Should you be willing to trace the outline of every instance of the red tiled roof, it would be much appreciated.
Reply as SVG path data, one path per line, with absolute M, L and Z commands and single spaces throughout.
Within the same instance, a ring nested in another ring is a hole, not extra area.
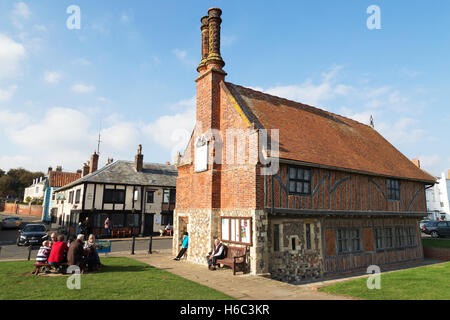
M 350 119 L 313 107 L 296 102 L 266 94 L 229 83 L 225 84 L 243 110 L 248 119 L 258 127 L 269 129 L 279 129 L 279 138 L 280 158 L 338 168 L 347 169 L 368 173 L 421 181 L 434 182 L 435 178 L 415 165 L 371 127 Z
M 61 187 L 65 185 L 73 182 L 81 178 L 81 174 L 79 173 L 62 172 L 56 171 L 51 171 L 49 175 L 49 181 L 50 187 Z

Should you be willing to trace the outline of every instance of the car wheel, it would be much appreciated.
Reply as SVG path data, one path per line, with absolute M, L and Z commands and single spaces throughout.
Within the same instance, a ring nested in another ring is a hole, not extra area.
M 439 234 L 435 231 L 432 231 L 431 233 L 431 237 L 434 238 L 439 238 Z
M 19 239 L 19 237 L 16 242 L 17 246 L 21 246 Z

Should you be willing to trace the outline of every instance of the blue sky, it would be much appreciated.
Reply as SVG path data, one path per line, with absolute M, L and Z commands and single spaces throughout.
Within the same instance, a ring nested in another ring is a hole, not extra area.
M 192 128 L 195 115 L 195 89 L 196 67 L 200 60 L 200 19 L 212 5 L 223 8 L 222 41 L 222 56 L 226 63 L 227 81 L 306 103 L 368 123 L 371 114 L 375 118 L 375 128 L 409 158 L 419 157 L 424 168 L 436 175 L 450 168 L 449 130 L 450 72 L 450 1 L 371 1 L 357 0 L 335 1 L 174 1 L 141 1 L 41 0 L 16 1 L 2 0 L 0 7 L 0 169 L 21 167 L 34 170 L 45 170 L 49 166 L 61 165 L 67 170 L 77 170 L 96 148 L 98 131 L 102 128 L 101 165 L 109 158 L 132 160 L 138 144 L 143 144 L 145 161 L 160 162 L 171 160 L 176 149 L 183 149 Z M 66 27 L 67 7 L 77 4 L 81 10 L 81 30 L 70 30 Z M 381 12 L 381 30 L 368 30 L 366 23 L 368 6 L 379 5 Z

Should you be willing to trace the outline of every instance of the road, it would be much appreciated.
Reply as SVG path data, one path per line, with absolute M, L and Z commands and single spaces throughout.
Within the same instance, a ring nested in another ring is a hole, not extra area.
M 19 247 L 15 244 L 18 236 L 18 229 L 5 229 L 0 231 L 0 260 L 19 259 L 26 259 L 28 256 L 28 247 Z M 131 252 L 131 247 L 132 241 L 127 239 L 127 240 L 120 239 L 122 240 L 113 240 L 111 248 L 113 252 Z M 153 237 L 152 250 L 163 250 L 172 248 L 172 239 L 160 239 L 157 237 Z M 135 247 L 135 251 L 148 251 L 149 245 L 149 241 L 148 237 L 143 239 L 136 239 Z M 22 227 L 29 223 L 41 223 L 39 217 L 33 217 L 19 216 L 23 221 Z M 35 259 L 38 248 L 33 248 L 31 255 L 31 259 Z M 0 214 L 0 220 L 13 215 Z
M 5 245 L 1 246 L 0 255 L 0 261 L 4 260 L 21 259 L 27 259 L 28 255 L 28 247 L 19 247 L 14 244 L 12 245 Z M 111 248 L 112 252 L 131 252 L 131 240 L 113 240 Z M 161 250 L 172 249 L 172 239 L 165 238 L 161 239 L 154 237 L 152 245 L 152 250 L 156 251 Z M 135 251 L 148 251 L 149 245 L 149 239 L 136 239 L 135 247 Z M 34 260 L 36 256 L 38 247 L 34 247 L 31 255 L 31 259 Z

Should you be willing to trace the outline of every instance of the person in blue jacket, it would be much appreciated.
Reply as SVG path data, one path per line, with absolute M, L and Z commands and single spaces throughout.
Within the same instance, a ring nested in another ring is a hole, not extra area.
M 174 260 L 179 261 L 183 256 L 186 252 L 188 248 L 189 237 L 188 232 L 184 232 L 184 237 L 182 243 L 182 247 L 178 255 Z

